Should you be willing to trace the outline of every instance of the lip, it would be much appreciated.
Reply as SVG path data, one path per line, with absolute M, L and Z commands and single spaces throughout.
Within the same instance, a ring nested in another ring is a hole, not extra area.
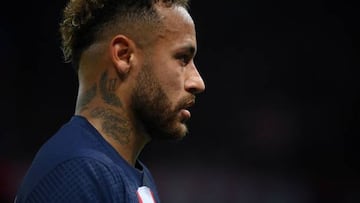
M 185 109 L 182 109 L 180 112 L 181 117 L 181 121 L 184 122 L 185 122 L 191 118 L 191 114 L 189 110 Z
M 191 107 L 195 104 L 195 100 L 190 100 L 192 101 L 187 102 L 185 106 L 184 105 L 183 109 L 187 109 Z
M 192 100 L 188 102 L 187 101 L 186 105 L 182 106 L 184 107 L 180 109 L 180 114 L 182 118 L 182 122 L 184 122 L 190 119 L 191 118 L 191 114 L 189 110 L 189 108 L 193 106 L 195 104 L 195 100 Z

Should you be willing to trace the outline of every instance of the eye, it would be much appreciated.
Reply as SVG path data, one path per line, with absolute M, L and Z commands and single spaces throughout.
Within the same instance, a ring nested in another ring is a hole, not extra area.
M 180 63 L 182 66 L 186 66 L 190 61 L 192 57 L 190 55 L 186 54 L 180 54 L 176 56 L 176 58 Z

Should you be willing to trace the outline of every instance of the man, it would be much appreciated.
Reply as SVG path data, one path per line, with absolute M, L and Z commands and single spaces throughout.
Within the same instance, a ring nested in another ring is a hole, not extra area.
M 186 122 L 190 117 L 189 107 L 195 103 L 195 94 L 202 92 L 205 87 L 193 60 L 196 50 L 196 35 L 193 21 L 188 12 L 186 0 L 71 0 L 65 8 L 63 21 L 60 27 L 65 58 L 72 63 L 78 72 L 79 88 L 75 116 L 41 147 L 23 181 L 16 198 L 16 202 L 145 202 L 160 202 L 154 182 L 149 171 L 138 159 L 141 150 L 152 138 L 181 139 L 187 132 Z

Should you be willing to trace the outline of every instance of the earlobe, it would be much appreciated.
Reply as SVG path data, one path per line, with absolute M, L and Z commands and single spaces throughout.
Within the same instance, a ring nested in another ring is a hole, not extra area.
M 116 35 L 111 42 L 111 48 L 110 46 L 111 51 L 111 55 L 112 61 L 119 74 L 121 74 L 125 75 L 129 72 L 130 68 L 130 60 L 132 53 L 132 49 L 131 40 L 125 36 L 123 35 Z

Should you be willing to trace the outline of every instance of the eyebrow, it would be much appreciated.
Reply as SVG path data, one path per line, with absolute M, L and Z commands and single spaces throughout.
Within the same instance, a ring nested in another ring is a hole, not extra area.
M 196 53 L 196 49 L 193 45 L 189 44 L 188 44 L 184 46 L 179 48 L 180 51 L 183 51 L 188 53 L 194 56 Z

